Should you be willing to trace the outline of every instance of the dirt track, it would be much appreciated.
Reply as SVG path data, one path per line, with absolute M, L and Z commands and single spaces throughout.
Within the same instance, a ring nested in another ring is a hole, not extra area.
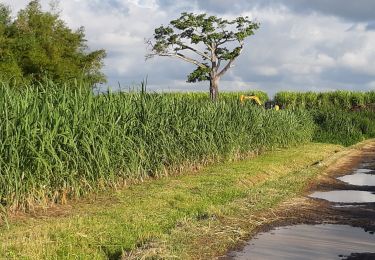
M 309 185 L 306 190 L 305 197 L 301 197 L 281 205 L 277 211 L 272 213 L 279 217 L 273 222 L 265 225 L 256 231 L 261 232 L 267 232 L 277 227 L 291 226 L 305 224 L 330 224 L 345 225 L 362 228 L 371 234 L 375 234 L 375 203 L 356 203 L 355 208 L 344 203 L 332 203 L 325 200 L 308 198 L 308 195 L 317 191 L 331 191 L 335 190 L 342 191 L 350 190 L 375 192 L 375 186 L 358 186 L 348 184 L 337 179 L 338 177 L 351 174 L 357 169 L 365 165 L 367 169 L 374 170 L 374 172 L 368 173 L 374 175 L 375 173 L 375 141 L 371 140 L 361 147 L 353 148 L 345 155 L 329 166 L 319 178 Z M 365 254 L 354 254 L 344 259 L 375 259 L 375 255 L 371 253 Z M 241 251 L 244 245 L 240 245 L 235 251 Z M 253 234 L 253 237 L 257 234 Z

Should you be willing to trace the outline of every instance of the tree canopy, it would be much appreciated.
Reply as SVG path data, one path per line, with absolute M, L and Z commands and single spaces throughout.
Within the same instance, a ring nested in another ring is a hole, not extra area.
M 145 58 L 151 58 L 155 56 L 161 56 L 174 57 L 193 64 L 197 67 L 192 73 L 188 75 L 188 82 L 206 81 L 210 81 L 210 95 L 212 100 L 217 99 L 218 95 L 218 84 L 221 77 L 232 67 L 234 62 L 241 53 L 243 49 L 246 38 L 254 34 L 255 30 L 259 29 L 259 23 L 251 21 L 248 17 L 239 17 L 233 20 L 229 20 L 204 14 L 182 13 L 180 18 L 171 21 L 168 26 L 161 26 L 155 29 L 154 37 L 147 42 L 151 48 L 150 52 Z
M 103 65 L 103 60 L 106 54 L 104 50 L 89 51 L 87 46 L 83 26 L 74 31 L 68 27 L 63 20 L 60 19 L 59 14 L 51 11 L 46 12 L 42 10 L 39 0 L 33 0 L 12 19 L 10 8 L 0 3 L 0 79 L 10 79 L 14 78 L 22 80 L 33 81 L 40 81 L 46 78 L 59 82 L 64 82 L 74 79 L 82 79 L 93 84 L 106 82 L 104 74 L 100 71 Z

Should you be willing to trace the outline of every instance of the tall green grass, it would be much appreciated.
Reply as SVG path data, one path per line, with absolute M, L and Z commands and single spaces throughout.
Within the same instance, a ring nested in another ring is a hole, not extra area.
M 269 97 L 267 93 L 262 91 L 256 90 L 251 91 L 231 92 L 220 92 L 219 96 L 221 100 L 240 100 L 241 95 L 249 96 L 253 96 L 254 95 L 258 96 L 261 102 L 264 103 L 269 100 Z M 175 98 L 180 97 L 184 99 L 190 98 L 196 101 L 197 99 L 201 100 L 210 101 L 210 98 L 208 94 L 204 92 L 183 92 L 185 93 L 177 92 L 166 92 L 168 93 L 164 93 L 164 95 L 170 95 L 174 97 Z
M 369 138 L 375 138 L 375 112 L 365 110 L 352 112 L 338 108 L 334 109 L 327 107 L 320 109 L 314 109 L 310 111 L 314 117 L 314 121 L 317 126 L 313 140 L 317 142 L 339 144 L 349 146 Z
M 52 83 L 46 83 L 38 87 L 28 86 L 12 88 L 4 82 L 0 87 L 0 197 L 1 205 L 11 208 L 27 207 L 36 203 L 42 203 L 63 201 L 68 197 L 77 197 L 90 192 L 117 185 L 130 178 L 142 179 L 146 177 L 163 175 L 170 171 L 177 171 L 183 166 L 234 158 L 240 154 L 294 145 L 310 141 L 313 135 L 314 127 L 311 114 L 301 111 L 278 111 L 267 110 L 251 105 L 241 106 L 237 98 L 224 98 L 218 102 L 209 102 L 205 99 L 182 95 L 134 93 L 123 93 L 99 95 L 93 95 L 86 86 L 57 86 Z
M 351 145 L 368 138 L 375 138 L 375 91 L 365 92 L 341 91 L 318 93 L 314 92 L 278 92 L 274 99 L 288 109 L 304 109 L 308 111 L 312 114 L 316 127 L 317 125 L 313 140 L 319 142 L 339 144 L 347 146 Z
M 335 91 L 333 92 L 318 93 L 314 92 L 280 92 L 275 95 L 275 101 L 283 105 L 288 108 L 303 108 L 301 109 L 307 108 L 308 109 L 324 107 L 333 107 L 337 109 L 351 109 L 354 107 L 365 107 L 371 104 L 375 104 L 375 91 L 364 92 L 346 91 Z

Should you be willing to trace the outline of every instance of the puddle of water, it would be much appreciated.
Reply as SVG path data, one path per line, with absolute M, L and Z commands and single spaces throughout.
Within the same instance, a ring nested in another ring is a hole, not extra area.
M 341 259 L 354 253 L 375 253 L 375 236 L 365 232 L 363 229 L 342 225 L 298 225 L 296 226 L 278 228 L 268 233 L 261 233 L 246 246 L 243 251 L 230 253 L 229 257 L 233 259 L 259 259 L 263 260 L 282 259 L 294 260 L 307 259 Z
M 332 202 L 337 203 L 370 203 L 375 202 L 375 194 L 365 191 L 348 190 L 344 190 L 342 191 L 338 191 L 320 192 L 316 192 L 310 195 L 309 197 L 313 198 L 322 199 Z
M 339 177 L 338 179 L 342 181 L 352 185 L 365 186 L 375 186 L 375 175 L 363 173 L 355 173 L 355 174 L 343 176 L 344 177 Z
M 375 259 L 375 253 L 353 253 L 349 256 L 342 256 L 345 257 L 341 260 L 368 260 Z

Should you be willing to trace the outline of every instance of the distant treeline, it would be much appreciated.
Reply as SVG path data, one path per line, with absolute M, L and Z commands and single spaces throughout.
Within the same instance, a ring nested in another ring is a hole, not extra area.
M 105 82 L 105 75 L 100 71 L 103 65 L 102 61 L 105 56 L 105 50 L 100 50 L 89 52 L 87 47 L 83 26 L 75 31 L 67 27 L 65 23 L 59 18 L 59 14 L 53 11 L 47 12 L 42 11 L 41 6 L 38 0 L 34 0 L 29 3 L 26 8 L 18 12 L 17 16 L 13 20 L 10 8 L 0 2 L 0 80 L 31 82 L 34 81 L 42 81 L 47 78 L 54 80 L 56 82 L 65 82 L 75 79 L 81 79 L 92 84 Z

